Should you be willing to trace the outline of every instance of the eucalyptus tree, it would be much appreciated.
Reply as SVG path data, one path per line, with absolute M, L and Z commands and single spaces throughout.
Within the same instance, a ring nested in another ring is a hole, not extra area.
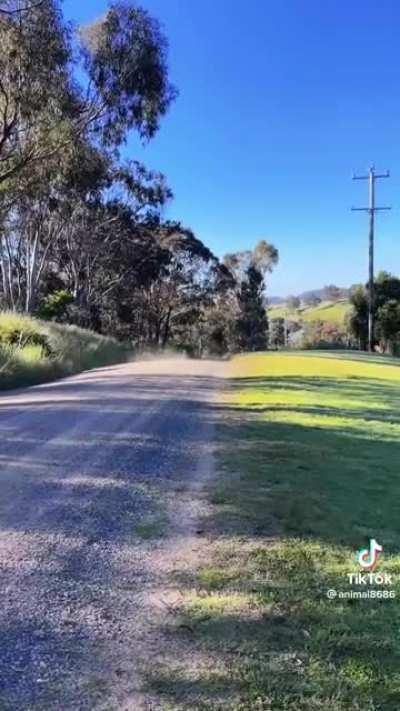
M 163 224 L 157 234 L 159 245 L 168 255 L 168 261 L 160 274 L 160 278 L 151 284 L 146 296 L 149 307 L 149 317 L 147 323 L 149 341 L 155 345 L 165 347 L 171 339 L 183 346 L 191 341 L 191 331 L 197 327 L 202 308 L 209 304 L 219 275 L 219 262 L 208 247 L 189 230 L 178 223 Z
M 99 311 L 104 300 L 111 295 L 128 274 L 143 268 L 143 242 L 148 242 L 148 223 L 158 221 L 160 208 L 171 195 L 163 176 L 159 173 L 146 170 L 144 166 L 134 161 L 121 166 L 112 161 L 109 155 L 90 144 L 81 142 L 76 148 L 63 172 L 58 192 L 53 192 L 52 204 L 59 230 L 58 238 L 54 240 L 48 255 L 47 281 L 54 284 L 56 272 L 62 276 L 62 287 L 68 290 L 74 298 L 78 323 L 90 326 L 90 314 Z M 147 257 L 151 260 L 151 249 Z
M 246 278 L 242 280 L 238 296 L 238 311 L 235 326 L 235 336 L 236 346 L 239 351 L 249 351 L 266 350 L 268 343 L 268 324 L 267 315 L 263 299 L 264 282 L 262 273 L 255 266 L 251 265 L 247 268 Z
M 152 209 L 154 217 L 160 204 L 171 195 L 162 176 L 147 170 L 137 162 L 118 165 L 118 149 L 131 129 L 136 130 L 142 139 L 151 139 L 158 127 L 160 118 L 167 110 L 176 93 L 168 81 L 167 44 L 156 21 L 148 13 L 129 2 L 113 4 L 105 15 L 91 26 L 82 29 L 78 38 L 73 38 L 71 27 L 65 23 L 57 0 L 27 1 L 19 0 L 0 1 L 0 264 L 3 300 L 9 308 L 35 309 L 44 277 L 59 256 L 63 255 L 63 269 L 69 267 L 75 274 L 74 294 L 87 301 L 89 288 L 83 284 L 99 248 L 97 237 L 112 218 L 104 208 L 104 190 L 120 193 L 139 222 Z M 73 71 L 76 54 L 80 59 L 87 81 L 85 86 L 79 84 Z M 72 52 L 75 39 L 79 42 L 79 53 Z
M 107 12 L 95 22 L 80 29 L 81 54 L 85 71 L 89 79 L 86 93 L 88 105 L 91 111 L 90 120 L 94 122 L 93 130 L 106 145 L 119 146 L 124 141 L 127 130 L 135 129 L 143 139 L 151 139 L 159 128 L 159 120 L 167 111 L 177 92 L 168 80 L 167 57 L 168 44 L 158 22 L 145 10 L 128 1 L 113 3 Z
M 124 246 L 128 259 L 121 260 L 120 253 L 115 262 L 120 273 L 120 263 L 135 264 L 139 266 L 138 272 L 128 271 L 107 300 L 115 327 L 120 331 L 116 334 L 131 338 L 140 347 L 164 347 L 171 343 L 194 351 L 199 350 L 205 311 L 211 308 L 224 283 L 232 284 L 232 277 L 210 250 L 189 230 L 174 222 L 158 222 L 151 218 L 136 225 L 136 232 L 126 244 L 120 239 L 115 245 Z M 129 248 L 135 251 L 135 260 L 129 257 Z M 110 269 L 109 261 L 106 269 Z
M 3 11 L 0 15 L 0 184 L 30 168 L 34 163 L 48 161 L 60 152 L 79 135 L 87 132 L 97 141 L 110 148 L 117 149 L 124 141 L 129 130 L 137 130 L 143 139 L 151 138 L 158 128 L 160 117 L 165 114 L 176 92 L 168 80 L 167 57 L 167 43 L 156 20 L 129 1 L 112 4 L 104 17 L 79 32 L 79 57 L 85 71 L 79 75 L 88 77 L 86 86 L 77 82 L 72 72 L 74 59 L 72 29 L 64 20 L 57 0 L 27 2 L 2 2 Z
M 239 285 L 246 276 L 247 272 L 250 267 L 257 269 L 264 279 L 267 273 L 272 272 L 279 260 L 279 253 L 277 249 L 273 244 L 269 243 L 265 240 L 260 240 L 253 250 L 248 250 L 225 255 L 223 262 L 234 275 Z
M 38 163 L 28 177 L 21 173 L 18 180 L 13 182 L 13 190 L 6 193 L 12 197 L 4 216 L 0 254 L 0 263 L 2 275 L 4 300 L 9 308 L 33 312 L 43 289 L 43 281 L 49 269 L 49 265 L 56 261 L 59 243 L 64 240 L 73 223 L 73 217 L 83 199 L 90 200 L 95 195 L 99 196 L 101 189 L 108 184 L 107 179 L 108 162 L 102 154 L 88 143 L 77 142 L 72 150 L 65 152 L 56 169 L 51 163 Z
M 260 350 L 267 347 L 267 337 L 268 323 L 264 301 L 265 281 L 266 274 L 272 271 L 279 260 L 279 253 L 275 246 L 261 239 L 254 249 L 226 255 L 223 262 L 236 279 L 236 298 L 234 307 L 231 314 L 231 320 L 233 324 L 230 329 L 231 335 L 230 340 L 231 350 Z
M 65 124 L 65 117 L 73 108 L 73 88 L 70 73 L 71 50 L 69 29 L 65 24 L 61 13 L 54 0 L 44 0 L 40 3 L 14 2 L 12 8 L 8 5 L 8 14 L 0 13 L 0 185 L 3 190 L 7 188 L 11 179 L 32 168 L 34 164 L 50 159 L 67 140 L 72 140 L 72 136 Z

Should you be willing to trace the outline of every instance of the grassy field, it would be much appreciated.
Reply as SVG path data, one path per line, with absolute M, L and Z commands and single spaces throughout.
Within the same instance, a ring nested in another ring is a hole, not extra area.
M 375 537 L 385 549 L 377 570 L 394 576 L 388 588 L 400 595 L 400 368 L 395 360 L 343 354 L 269 353 L 236 358 L 232 364 L 233 383 L 222 406 L 226 419 L 221 431 L 220 478 L 210 491 L 213 513 L 203 526 L 210 536 L 209 563 L 201 568 L 187 586 L 184 615 L 176 629 L 189 637 L 192 651 L 199 656 L 195 673 L 181 665 L 170 685 L 182 693 L 164 708 L 248 711 L 397 711 L 400 707 L 400 612 L 398 599 L 328 599 L 327 590 L 348 591 L 368 590 L 371 586 L 351 586 L 347 574 L 359 572 L 355 552 Z
M 2 311 L 0 315 L 0 390 L 4 389 L 45 382 L 59 377 L 76 373 L 92 368 L 109 365 L 127 360 L 129 352 L 126 346 L 112 339 L 84 329 L 48 322 L 44 322 L 22 315 Z
M 268 310 L 269 319 L 280 318 L 286 318 L 296 320 L 303 322 L 321 321 L 339 326 L 344 325 L 347 316 L 351 310 L 351 306 L 348 300 L 343 300 L 335 302 L 326 301 L 314 307 L 301 308 L 297 310 L 292 310 L 284 305 L 271 306 Z

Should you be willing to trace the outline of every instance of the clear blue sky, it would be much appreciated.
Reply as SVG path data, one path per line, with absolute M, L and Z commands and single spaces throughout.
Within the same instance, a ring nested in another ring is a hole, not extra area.
M 367 217 L 362 213 L 350 213 L 351 204 L 363 205 L 367 197 L 367 184 L 351 181 L 352 170 L 364 172 L 373 161 L 379 170 L 391 169 L 393 178 L 378 185 L 378 200 L 398 209 L 378 217 L 376 266 L 400 273 L 400 3 L 396 0 L 348 0 L 246 0 L 144 0 L 140 3 L 161 20 L 170 43 L 171 78 L 181 93 L 155 139 L 143 149 L 134 138 L 127 143 L 126 153 L 165 173 L 176 197 L 166 213 L 191 227 L 218 255 L 251 247 L 260 237 L 270 240 L 280 249 L 281 261 L 267 288 L 270 295 L 283 295 L 332 282 L 343 285 L 365 280 L 367 269 Z M 94 19 L 106 10 L 107 0 L 64 0 L 64 14 L 79 23 Z

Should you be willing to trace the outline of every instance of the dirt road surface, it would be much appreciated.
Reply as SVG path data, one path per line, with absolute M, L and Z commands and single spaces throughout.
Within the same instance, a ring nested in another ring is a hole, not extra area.
M 222 386 L 227 364 L 215 362 L 165 359 L 100 369 L 58 382 L 0 396 L 0 709 L 10 710 L 157 709 L 163 707 L 149 688 L 149 677 L 157 676 L 158 662 L 169 654 L 162 629 L 163 617 L 177 602 L 170 576 L 176 566 L 190 566 L 199 549 L 201 532 L 195 529 L 205 505 L 201 484 L 213 474 L 213 450 L 216 394 Z

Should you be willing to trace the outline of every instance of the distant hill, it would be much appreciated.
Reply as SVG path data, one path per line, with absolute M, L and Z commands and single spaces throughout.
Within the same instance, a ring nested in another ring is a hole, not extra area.
M 329 300 L 332 298 L 326 294 L 326 288 L 328 287 L 324 287 L 320 289 L 316 289 L 305 291 L 298 295 L 301 301 L 305 301 L 312 297 L 317 297 L 324 301 Z M 350 289 L 343 287 L 338 287 L 340 294 L 340 300 L 348 299 L 350 294 Z
M 285 302 L 285 298 L 283 297 L 274 296 L 270 297 L 268 295 L 267 300 L 267 302 L 270 304 L 281 304 Z
M 268 315 L 270 319 L 279 318 L 286 318 L 300 323 L 304 322 L 321 321 L 334 324 L 338 326 L 344 325 L 347 315 L 351 310 L 351 303 L 346 299 L 335 301 L 323 301 L 316 306 L 311 306 L 293 310 L 289 308 L 284 304 L 271 305 L 268 309 Z
M 298 294 L 294 294 L 300 301 L 305 302 L 313 297 L 317 297 L 322 301 L 326 301 L 330 300 L 326 295 L 325 291 L 326 287 L 322 287 L 324 288 L 312 289 L 302 292 Z M 284 304 L 289 295 L 286 297 L 272 296 L 267 298 L 268 304 Z M 338 287 L 340 291 L 340 300 L 348 299 L 350 293 L 350 289 L 343 287 Z

